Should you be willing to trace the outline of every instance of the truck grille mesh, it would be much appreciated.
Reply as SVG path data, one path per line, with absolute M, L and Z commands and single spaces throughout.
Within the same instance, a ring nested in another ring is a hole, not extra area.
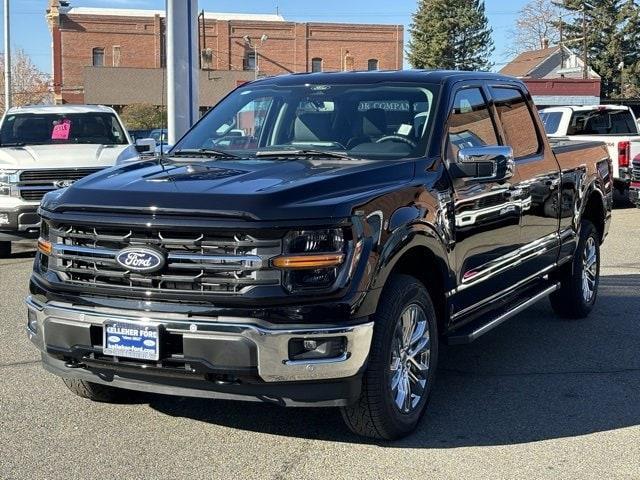
M 19 180 L 19 192 L 22 199 L 28 201 L 41 201 L 45 194 L 51 191 L 63 187 L 66 183 L 70 184 L 85 177 L 101 170 L 101 168 L 76 168 L 74 169 L 36 170 L 27 170 L 20 173 Z
M 632 172 L 632 180 L 638 182 L 640 182 L 640 162 L 635 162 L 633 163 Z
M 238 295 L 258 286 L 280 285 L 280 272 L 271 268 L 269 260 L 281 253 L 281 239 L 258 239 L 246 234 L 222 233 L 185 233 L 169 230 L 114 228 L 98 228 L 76 225 L 50 225 L 50 236 L 54 247 L 48 270 L 56 272 L 63 283 L 73 285 L 88 285 L 127 292 L 135 291 L 148 292 L 174 292 Z M 138 273 L 128 270 L 115 260 L 119 251 L 131 247 L 151 247 L 162 252 L 166 259 L 166 265 L 155 273 Z

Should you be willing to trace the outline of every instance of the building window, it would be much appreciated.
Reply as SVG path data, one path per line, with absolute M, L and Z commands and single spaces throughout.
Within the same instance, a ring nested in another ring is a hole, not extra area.
M 314 73 L 323 71 L 323 59 L 321 58 L 313 58 L 312 60 L 311 71 Z
M 121 58 L 121 47 L 119 46 L 113 46 L 113 67 L 118 67 L 120 66 Z
M 370 71 L 374 71 L 379 69 L 379 61 L 376 59 L 369 59 L 368 62 L 368 70 Z
M 244 70 L 253 71 L 256 69 L 256 56 L 255 51 L 251 50 L 252 51 L 247 51 L 246 55 L 245 60 Z
M 104 48 L 93 48 L 92 53 L 92 65 L 95 67 L 100 67 L 104 66 Z

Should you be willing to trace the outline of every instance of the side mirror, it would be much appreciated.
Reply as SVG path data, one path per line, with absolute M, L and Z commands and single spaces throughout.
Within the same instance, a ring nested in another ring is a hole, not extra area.
M 136 140 L 135 145 L 136 151 L 142 155 L 154 155 L 156 147 L 156 141 L 152 138 L 145 138 Z
M 457 163 L 454 167 L 454 176 L 458 178 L 471 178 L 481 181 L 500 181 L 508 179 L 513 176 L 515 168 L 514 156 L 512 147 L 506 146 L 482 146 L 480 147 L 470 147 L 460 149 L 457 156 Z

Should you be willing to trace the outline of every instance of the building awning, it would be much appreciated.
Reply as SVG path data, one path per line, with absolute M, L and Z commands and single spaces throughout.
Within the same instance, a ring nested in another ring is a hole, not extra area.
M 148 69 L 117 67 L 85 67 L 84 72 L 84 101 L 88 104 L 119 105 L 141 104 L 163 105 L 166 101 L 166 78 L 163 83 L 163 77 L 167 72 L 163 69 Z M 200 71 L 200 105 L 206 107 L 214 106 L 231 91 L 239 85 L 254 79 L 254 71 L 214 71 Z

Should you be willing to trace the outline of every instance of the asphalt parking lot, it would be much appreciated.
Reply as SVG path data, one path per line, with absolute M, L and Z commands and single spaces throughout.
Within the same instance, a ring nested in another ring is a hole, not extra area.
M 272 479 L 301 478 L 413 478 L 640 479 L 640 209 L 615 210 L 612 231 L 604 247 L 600 295 L 596 311 L 588 320 L 573 322 L 556 319 L 545 301 L 470 345 L 445 350 L 431 406 L 417 434 L 395 443 L 369 443 L 348 433 L 335 409 L 283 409 L 268 405 L 153 396 L 132 397 L 131 402 L 119 405 L 97 404 L 73 396 L 60 381 L 40 368 L 37 352 L 24 335 L 25 309 L 23 304 L 33 255 L 33 245 L 22 245 L 11 259 L 0 260 L 0 479 L 119 478 L 249 478 Z

